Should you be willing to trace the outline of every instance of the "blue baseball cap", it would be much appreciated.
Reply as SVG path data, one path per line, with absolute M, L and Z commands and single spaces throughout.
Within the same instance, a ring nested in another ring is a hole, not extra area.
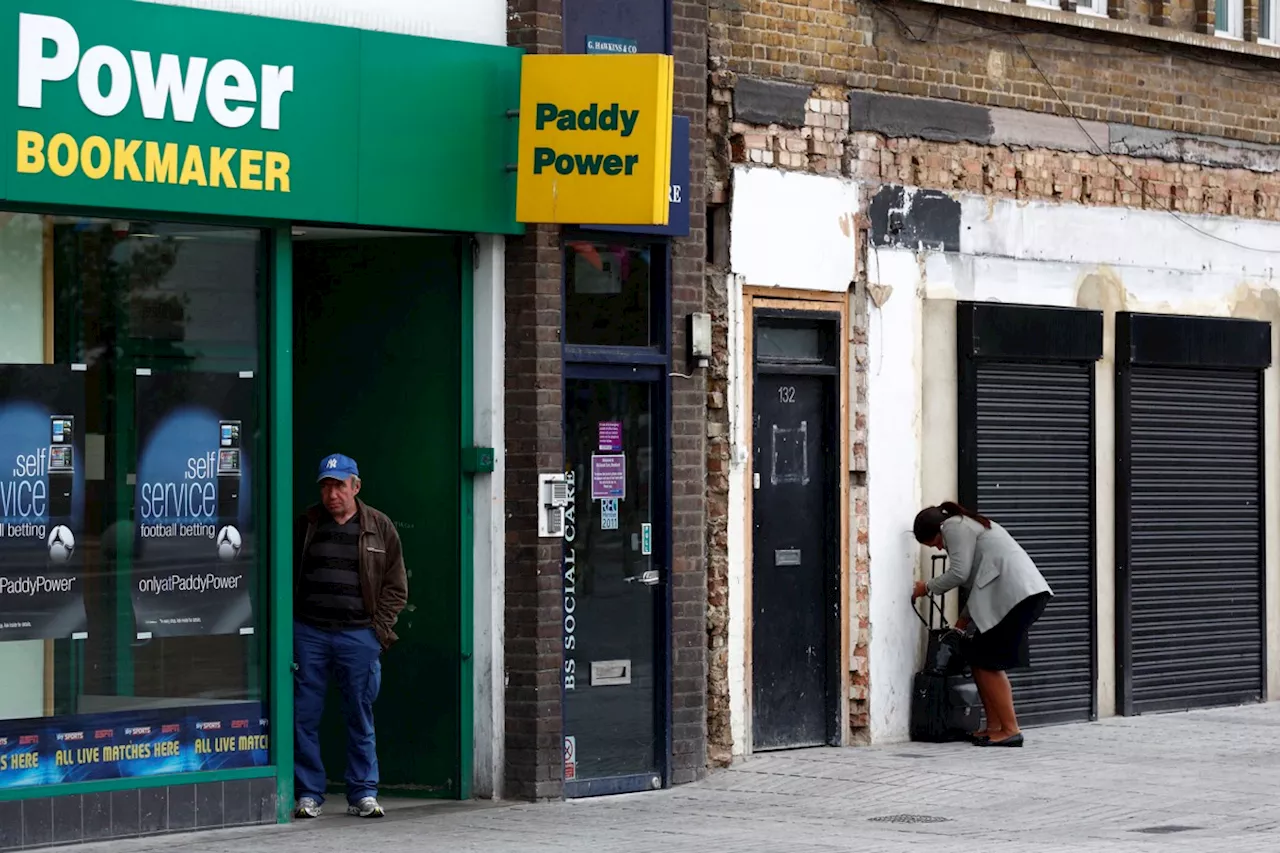
M 317 482 L 327 479 L 332 479 L 344 481 L 350 477 L 359 477 L 359 471 L 356 461 L 342 454 L 333 454 L 324 458 L 320 464 Z

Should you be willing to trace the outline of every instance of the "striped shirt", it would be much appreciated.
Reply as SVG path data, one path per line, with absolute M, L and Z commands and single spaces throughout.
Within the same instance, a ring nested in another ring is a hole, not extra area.
M 304 559 L 295 609 L 298 620 L 322 629 L 335 630 L 370 627 L 371 619 L 365 609 L 359 577 L 359 548 L 360 528 L 358 514 L 342 526 L 329 517 L 318 523 Z

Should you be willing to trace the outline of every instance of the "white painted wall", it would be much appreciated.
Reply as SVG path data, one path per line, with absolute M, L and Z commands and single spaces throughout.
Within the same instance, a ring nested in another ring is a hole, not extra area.
M 956 497 L 956 397 L 955 300 L 971 299 L 1035 305 L 1084 307 L 1104 311 L 1104 356 L 1097 366 L 1096 426 L 1099 713 L 1114 714 L 1115 609 L 1114 604 L 1114 314 L 1120 310 L 1261 319 L 1273 322 L 1273 353 L 1280 353 L 1280 294 L 1275 275 L 1280 251 L 1259 252 L 1240 247 L 1280 247 L 1280 224 L 1210 217 L 1173 217 L 1166 213 L 963 197 L 960 255 L 945 255 L 902 250 L 873 252 L 868 264 L 871 283 L 892 286 L 893 292 L 882 310 L 871 314 L 870 506 L 872 519 L 872 734 L 886 740 L 905 738 L 907 720 L 892 716 L 902 707 L 896 698 L 910 687 L 910 670 L 895 664 L 907 630 L 920 637 L 918 626 L 896 620 L 898 588 L 880 581 L 895 572 L 883 560 L 904 560 L 883 542 L 884 531 L 907 526 L 918 507 Z M 893 337 L 907 332 L 907 310 L 893 304 L 904 295 L 919 306 L 921 348 L 914 375 L 896 395 L 875 375 L 881 360 L 906 359 L 912 348 Z M 1267 514 L 1267 613 L 1280 604 L 1280 514 Z M 1271 449 L 1280 441 L 1280 377 L 1275 366 L 1265 371 L 1265 443 Z M 1268 619 L 1268 698 L 1280 698 L 1280 623 Z M 1266 506 L 1280 500 L 1280 465 L 1270 452 L 1264 470 Z M 903 447 L 903 427 L 919 414 L 916 453 Z M 919 482 L 921 493 L 915 506 L 903 494 L 909 482 Z M 915 549 L 919 576 L 928 570 L 924 549 Z
M 473 445 L 496 448 L 494 472 L 475 476 L 473 491 L 474 523 L 474 588 L 474 796 L 497 799 L 502 797 L 505 729 L 504 622 L 505 601 L 504 424 L 505 237 L 489 235 L 479 237 L 479 262 L 474 274 L 473 298 L 474 358 Z
M 854 223 L 859 195 L 857 183 L 843 179 L 784 172 L 769 168 L 738 167 L 734 172 L 733 206 L 730 225 L 729 342 L 731 353 L 729 392 L 731 459 L 729 482 L 728 554 L 729 566 L 729 675 L 731 726 L 735 756 L 750 752 L 750 705 L 747 694 L 746 661 L 746 566 L 750 532 L 746 528 L 746 511 L 753 492 L 746 481 L 746 465 L 751 451 L 750 414 L 745 408 L 745 392 L 752 375 L 751 365 L 745 363 L 745 332 L 748 318 L 743 315 L 743 290 L 746 286 L 845 294 L 854 278 L 857 252 Z M 851 619 L 855 608 L 850 601 L 844 609 Z
M 0 212 L 0 364 L 38 364 L 44 361 L 43 225 L 40 216 Z M 43 716 L 44 710 L 44 641 L 0 642 L 0 672 L 5 674 L 6 689 L 0 692 L 0 719 L 19 719 Z
M 868 490 L 870 569 L 870 722 L 872 742 L 905 740 L 908 736 L 912 675 L 917 668 L 921 627 L 911 608 L 911 588 L 918 550 L 910 525 L 921 504 L 922 477 L 919 462 L 924 413 L 920 377 L 924 341 L 922 301 L 917 297 L 918 266 L 912 252 L 871 252 L 868 257 L 869 278 L 879 285 L 869 310 L 867 382 L 868 388 Z
M 507 38 L 507 6 L 502 0 L 139 0 L 174 5 L 395 33 L 498 45 L 505 45 Z
M 738 167 L 733 173 L 733 208 L 731 216 L 730 257 L 732 272 L 743 277 L 746 285 L 846 293 L 854 278 L 857 252 L 854 221 L 858 208 L 858 187 L 853 181 L 763 168 Z

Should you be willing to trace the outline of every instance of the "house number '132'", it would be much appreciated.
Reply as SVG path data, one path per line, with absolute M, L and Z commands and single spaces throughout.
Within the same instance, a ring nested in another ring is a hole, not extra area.
M 795 403 L 796 399 L 796 390 L 794 386 L 781 386 L 778 391 L 780 403 L 789 404 Z

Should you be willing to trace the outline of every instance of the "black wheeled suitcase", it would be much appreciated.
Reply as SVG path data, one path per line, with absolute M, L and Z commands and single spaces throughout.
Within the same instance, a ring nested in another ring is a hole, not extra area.
M 947 742 L 966 739 L 979 728 L 982 714 L 981 702 L 970 672 L 963 658 L 964 638 L 960 632 L 948 626 L 942 604 L 931 596 L 927 596 L 931 608 L 928 620 L 915 611 L 930 632 L 924 668 L 914 676 L 910 723 L 910 736 L 913 741 L 934 742 Z M 932 573 L 936 578 L 938 564 L 946 558 L 940 555 L 932 559 Z M 941 627 L 933 626 L 935 611 Z

